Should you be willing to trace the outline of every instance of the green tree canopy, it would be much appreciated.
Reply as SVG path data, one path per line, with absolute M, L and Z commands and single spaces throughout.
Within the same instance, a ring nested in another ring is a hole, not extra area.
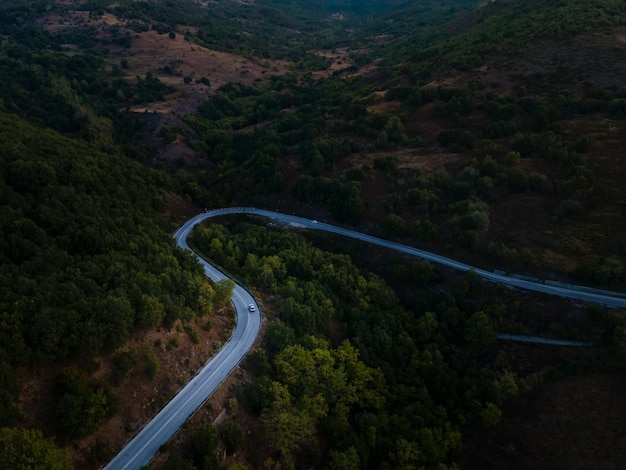
M 18 470 L 36 469 L 45 470 L 71 470 L 72 466 L 70 462 L 69 454 L 64 450 L 59 449 L 51 439 L 44 438 L 41 432 L 37 430 L 31 430 L 7 428 L 0 428 L 0 459 L 3 467 Z

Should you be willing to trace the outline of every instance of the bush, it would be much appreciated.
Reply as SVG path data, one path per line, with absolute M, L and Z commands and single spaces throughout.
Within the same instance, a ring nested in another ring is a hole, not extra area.
M 506 154 L 504 161 L 505 165 L 511 167 L 519 165 L 521 157 L 520 153 L 516 151 L 511 151 Z
M 199 344 L 200 340 L 198 332 L 194 329 L 192 325 L 185 325 L 184 329 L 187 334 L 192 342 L 195 344 Z
M 388 156 L 389 157 L 383 157 L 375 158 L 373 164 L 374 169 L 388 172 L 392 172 L 396 170 L 397 166 L 397 158 Z
M 454 152 L 459 152 L 471 149 L 474 147 L 474 138 L 472 134 L 462 129 L 449 129 L 443 131 L 439 134 L 437 139 L 438 143 Z
M 526 174 L 522 170 L 518 169 L 512 169 L 507 172 L 509 190 L 514 193 L 518 193 L 523 192 L 528 188 L 528 178 Z
M 531 190 L 537 192 L 541 194 L 547 194 L 551 193 L 553 189 L 553 185 L 546 175 L 535 172 L 531 172 L 528 176 L 528 185 Z
M 221 438 L 225 445 L 226 454 L 230 456 L 243 447 L 244 442 L 245 438 L 245 434 L 243 428 L 238 424 L 234 422 L 229 422 L 221 433 Z
M 519 152 L 521 157 L 527 157 L 534 153 L 537 150 L 536 139 L 532 137 L 534 136 L 522 134 L 518 134 L 511 140 L 511 148 L 515 151 Z
M 492 427 L 498 424 L 501 418 L 502 412 L 500 408 L 496 405 L 489 402 L 485 404 L 485 406 L 480 413 L 480 417 L 482 425 L 486 428 Z
M 127 375 L 135 366 L 138 360 L 138 356 L 137 351 L 131 350 L 117 353 L 113 356 L 112 360 L 114 368 L 112 378 L 112 382 L 119 385 L 122 381 Z
M 160 369 L 160 362 L 158 358 L 153 351 L 146 351 L 146 360 L 145 375 L 150 379 L 154 378 Z
M 432 241 L 438 241 L 441 237 L 437 226 L 427 219 L 419 219 L 413 224 L 412 233 L 415 237 L 423 240 Z
M 212 86 L 209 79 L 205 77 L 201 77 L 198 81 L 197 79 L 196 82 L 204 85 L 208 87 Z
M 365 178 L 366 174 L 362 167 L 356 167 L 352 168 L 346 172 L 346 176 L 349 180 L 354 181 L 361 181 Z
M 395 214 L 389 214 L 386 219 L 384 224 L 386 232 L 390 235 L 400 236 L 406 234 L 406 224 L 405 220 L 401 217 Z
M 83 437 L 91 434 L 96 431 L 104 420 L 114 414 L 116 406 L 116 401 L 109 389 L 98 384 L 92 384 L 84 373 L 74 368 L 66 368 L 62 374 L 57 384 L 58 395 L 55 408 L 56 416 L 55 424 L 59 433 L 71 437 Z
M 229 399 L 227 403 L 226 410 L 228 415 L 235 415 L 239 408 L 238 400 L 234 397 Z

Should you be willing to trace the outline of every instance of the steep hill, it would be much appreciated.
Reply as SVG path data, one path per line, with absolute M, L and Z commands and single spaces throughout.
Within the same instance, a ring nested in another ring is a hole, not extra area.
M 536 43 L 545 40 L 563 43 L 583 34 L 598 33 L 604 34 L 612 32 L 626 24 L 626 12 L 621 2 L 609 0 L 568 1 L 554 2 L 549 1 L 528 2 L 503 1 L 480 3 L 448 23 L 443 32 L 445 36 L 427 47 L 415 47 L 415 37 L 410 36 L 389 51 L 395 63 L 407 59 L 423 70 L 443 62 L 462 70 L 468 70 L 482 65 L 496 57 L 514 57 L 526 51 Z
M 163 211 L 166 203 L 162 188 L 164 177 L 117 153 L 104 153 L 85 143 L 64 137 L 53 131 L 38 128 L 3 112 L 0 116 L 0 138 L 3 150 L 0 159 L 0 204 L 2 241 L 0 245 L 0 282 L 3 294 L 1 300 L 0 357 L 3 374 L 2 405 L 2 426 L 17 425 L 23 418 L 32 423 L 34 409 L 18 410 L 15 405 L 20 389 L 15 382 L 18 368 L 27 367 L 36 370 L 46 364 L 89 364 L 98 353 L 109 353 L 126 344 L 133 332 L 203 315 L 210 311 L 213 293 L 200 268 L 187 254 L 175 248 L 162 220 L 154 214 Z M 115 398 L 108 393 L 93 403 L 98 387 L 81 376 L 65 379 L 74 385 L 52 399 L 52 409 L 42 410 L 55 432 L 64 436 L 77 436 L 93 432 L 114 410 Z M 86 407 L 95 406 L 92 416 L 84 415 Z M 76 421 L 82 413 L 80 427 Z
M 0 5 L 0 142 L 0 286 L 0 414 L 3 426 L 36 425 L 71 449 L 77 466 L 100 465 L 229 335 L 228 311 L 210 308 L 225 303 L 227 288 L 207 284 L 194 261 L 174 247 L 168 233 L 177 215 L 212 207 L 248 204 L 327 220 L 446 254 L 482 267 L 614 289 L 626 289 L 626 201 L 624 197 L 626 126 L 626 8 L 618 1 L 339 1 L 59 1 L 14 0 Z M 542 410 L 544 383 L 573 372 L 581 399 L 593 401 L 590 370 L 601 370 L 608 384 L 620 369 L 626 349 L 625 320 L 614 312 L 480 284 L 471 274 L 460 276 L 331 238 L 281 234 L 244 220 L 228 220 L 226 226 L 201 227 L 194 239 L 200 249 L 251 286 L 259 297 L 269 330 L 261 348 L 181 436 L 182 447 L 173 445 L 156 464 L 171 468 L 197 468 L 224 465 L 281 468 L 406 468 L 454 465 L 465 433 L 473 443 L 460 462 L 510 462 L 527 426 L 516 407 L 531 389 L 534 409 Z M 494 342 L 496 330 L 593 341 L 603 346 L 587 351 L 549 351 L 535 346 L 511 347 Z M 477 459 L 493 429 L 504 430 L 502 448 L 484 460 Z M 5 439 L 41 439 L 7 430 Z M 146 406 L 128 397 L 146 396 Z M 28 390 L 20 392 L 20 379 L 28 381 Z

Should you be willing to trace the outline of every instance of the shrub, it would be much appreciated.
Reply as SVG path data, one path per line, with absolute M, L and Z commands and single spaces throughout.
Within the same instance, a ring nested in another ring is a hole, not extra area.
M 498 424 L 502 416 L 502 412 L 500 408 L 496 405 L 489 402 L 485 404 L 485 406 L 480 412 L 480 417 L 482 425 L 486 428 L 492 427 Z
M 243 428 L 238 424 L 234 422 L 229 422 L 224 429 L 220 434 L 223 441 L 225 445 L 226 455 L 233 455 L 237 451 L 243 447 L 244 442 L 245 438 L 245 434 Z
M 158 358 L 153 351 L 149 350 L 146 353 L 146 366 L 144 371 L 146 376 L 151 379 L 154 378 L 160 369 L 160 362 Z
M 122 381 L 135 366 L 137 362 L 138 358 L 137 352 L 133 350 L 120 352 L 115 354 L 112 359 L 114 370 L 112 379 L 113 383 L 118 384 L 122 382 Z
M 443 131 L 439 134 L 437 139 L 438 143 L 454 152 L 459 152 L 471 149 L 474 147 L 474 138 L 472 134 L 462 129 L 449 129 Z
M 179 345 L 178 339 L 175 337 L 170 340 L 165 348 L 169 351 L 174 348 L 177 348 Z
M 504 161 L 505 165 L 510 167 L 517 166 L 520 162 L 521 156 L 519 152 L 515 151 L 511 151 L 506 154 Z
M 185 325 L 184 329 L 187 334 L 192 342 L 195 344 L 199 344 L 200 340 L 198 333 L 193 327 L 192 325 Z

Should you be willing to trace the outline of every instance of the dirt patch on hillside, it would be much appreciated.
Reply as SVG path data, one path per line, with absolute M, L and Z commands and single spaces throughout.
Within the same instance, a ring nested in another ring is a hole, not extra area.
M 198 214 L 201 211 L 193 205 L 189 196 L 185 194 L 185 196 L 171 192 L 165 194 L 166 200 L 166 207 L 164 217 L 172 223 L 172 230 L 175 230 L 182 225 L 185 221 Z
M 385 100 L 386 91 L 379 91 L 374 93 L 375 97 L 376 97 L 374 103 L 366 107 L 369 115 L 375 115 L 390 116 L 399 112 L 401 108 L 402 103 L 399 101 L 389 101 Z
M 314 54 L 321 56 L 329 61 L 329 65 L 326 70 L 314 72 L 313 77 L 317 79 L 330 77 L 334 73 L 356 65 L 350 56 L 350 49 L 346 47 L 338 48 L 331 50 L 318 50 L 310 51 Z
M 125 58 L 129 65 L 128 75 L 133 77 L 137 74 L 141 76 L 149 72 L 163 82 L 176 88 L 177 93 L 168 99 L 168 104 L 152 104 L 144 108 L 150 111 L 162 112 L 173 109 L 183 112 L 192 112 L 199 102 L 223 85 L 232 82 L 241 83 L 249 86 L 267 81 L 271 75 L 283 74 L 288 71 L 288 63 L 283 61 L 265 61 L 261 64 L 232 54 L 212 50 L 187 41 L 180 33 L 173 39 L 166 35 L 160 35 L 152 30 L 135 36 L 132 41 L 132 47 L 128 50 L 121 48 L 112 51 L 111 63 L 114 64 Z M 186 102 L 190 104 L 189 109 L 177 108 L 171 102 Z M 204 77 L 210 81 L 210 86 L 196 82 Z M 190 77 L 193 81 L 185 83 L 185 77 Z M 143 111 L 139 106 L 136 110 Z
M 163 82 L 175 87 L 176 92 L 168 98 L 166 102 L 135 107 L 133 111 L 144 112 L 175 112 L 186 113 L 195 111 L 197 105 L 222 85 L 233 82 L 251 85 L 268 81 L 270 76 L 283 74 L 289 71 L 289 62 L 279 60 L 252 60 L 235 55 L 206 48 L 193 42 L 193 28 L 179 26 L 173 38 L 166 34 L 159 34 L 155 31 L 136 32 L 129 28 L 127 22 L 110 13 L 99 16 L 90 16 L 90 12 L 69 10 L 61 13 L 52 13 L 39 19 L 38 23 L 45 29 L 53 33 L 69 30 L 93 28 L 98 39 L 107 42 L 106 48 L 109 50 L 108 67 L 119 66 L 122 60 L 126 60 L 128 68 L 123 70 L 124 76 L 131 80 L 138 75 L 142 77 L 149 72 Z M 130 36 L 130 48 L 119 45 L 111 38 L 120 38 L 126 36 Z M 196 82 L 202 78 L 209 80 L 210 86 Z M 67 44 L 66 50 L 78 50 L 75 45 Z M 185 77 L 191 78 L 191 83 L 185 83 Z M 188 31 L 192 36 L 185 36 Z
M 204 423 L 212 423 L 219 428 L 231 421 L 236 421 L 248 434 L 257 435 L 260 424 L 259 420 L 252 416 L 237 402 L 235 389 L 240 386 L 251 383 L 253 378 L 244 360 L 230 375 L 207 401 L 185 424 L 172 438 L 165 449 L 157 455 L 153 461 L 149 464 L 148 468 L 157 470 L 163 468 L 169 457 L 170 450 L 175 449 L 179 452 L 184 454 L 190 441 Z M 277 311 L 282 299 L 272 296 L 265 297 L 261 293 L 255 292 L 258 301 L 263 315 L 260 332 L 253 349 L 259 346 L 267 328 L 271 323 L 272 312 Z M 245 457 L 246 452 L 240 452 L 228 457 L 222 444 L 219 445 L 217 455 L 225 469 L 235 462 L 240 461 Z M 233 415 L 229 415 L 229 402 L 232 409 Z
M 411 149 L 404 148 L 400 149 L 387 151 L 377 151 L 366 153 L 356 153 L 341 161 L 338 168 L 346 170 L 353 167 L 366 166 L 373 167 L 375 159 L 390 157 L 396 159 L 396 167 L 399 169 L 413 169 L 418 168 L 428 172 L 460 163 L 468 159 L 459 153 L 452 153 L 443 151 L 439 152 L 429 149 Z
M 125 346 L 116 352 L 131 351 L 137 355 L 137 362 L 128 374 L 112 389 L 119 402 L 118 411 L 112 418 L 103 423 L 97 432 L 85 438 L 59 442 L 62 446 L 66 446 L 71 453 L 75 468 L 96 468 L 117 453 L 198 371 L 221 347 L 231 334 L 235 314 L 230 307 L 188 323 L 185 327 L 178 321 L 171 330 L 163 329 L 135 334 Z M 57 378 L 62 371 L 58 366 L 34 366 L 22 371 L 23 390 L 20 399 L 20 407 L 24 416 L 25 426 L 41 429 L 45 435 L 55 435 L 53 411 L 55 405 L 53 392 Z M 90 376 L 94 382 L 110 382 L 116 370 L 112 362 L 112 355 L 95 357 L 94 363 L 98 369 Z M 148 356 L 157 357 L 158 370 L 151 379 L 146 372 Z M 212 325 L 210 329 L 205 327 L 210 320 Z

